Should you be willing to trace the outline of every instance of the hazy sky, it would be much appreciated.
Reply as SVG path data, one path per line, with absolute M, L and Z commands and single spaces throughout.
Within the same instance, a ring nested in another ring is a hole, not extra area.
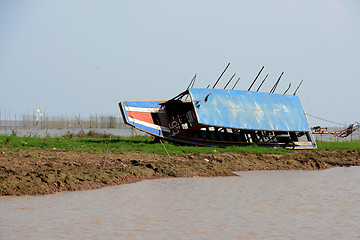
M 38 0 L 26 1 L 0 0 L 0 107 L 3 114 L 5 110 L 13 114 L 31 113 L 39 108 L 48 115 L 79 114 L 86 116 L 92 114 L 116 114 L 120 116 L 118 102 L 126 100 L 166 100 L 185 90 L 193 76 L 197 74 L 196 87 L 205 87 L 209 84 L 213 85 L 227 64 L 232 63 L 217 86 L 221 89 L 235 72 L 241 79 L 236 89 L 247 90 L 262 66 L 266 67 L 252 89 L 256 89 L 265 75 L 270 74 L 261 90 L 268 93 L 281 73 L 285 73 L 275 93 L 283 93 L 292 82 L 291 95 L 302 79 L 303 83 L 297 94 L 306 112 L 319 117 L 342 123 L 349 123 L 360 120 L 360 1 L 354 0 L 254 0 L 250 1 L 240 0 L 173 1 L 167 0 L 110 0 L 102 1 L 80 0 Z M 309 116 L 310 124 L 332 125 Z

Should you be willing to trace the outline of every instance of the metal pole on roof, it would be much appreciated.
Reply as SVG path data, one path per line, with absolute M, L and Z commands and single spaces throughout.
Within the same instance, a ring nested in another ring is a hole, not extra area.
M 238 79 L 231 90 L 233 90 L 239 81 L 240 80 L 240 76 Z
M 232 80 L 236 74 L 235 72 L 233 75 L 225 86 L 224 88 L 225 90 L 228 85 Z
M 213 90 L 217 84 L 218 83 L 220 79 L 223 75 L 229 66 L 230 64 L 229 62 L 228 64 L 218 79 L 212 88 Z
M 267 74 L 264 79 L 259 86 L 257 90 L 257 92 L 258 92 L 265 81 L 269 74 Z
M 293 94 L 295 97 L 296 93 L 301 85 L 303 81 L 302 79 L 300 83 Z
M 193 88 L 195 83 L 196 78 L 196 74 L 195 77 L 195 78 L 191 86 L 191 88 Z
M 189 89 L 191 87 L 192 88 L 194 86 L 196 78 L 196 74 L 195 74 L 190 83 L 187 89 Z M 187 100 L 188 96 L 186 96 L 185 100 Z
M 187 88 L 187 89 L 191 87 L 193 87 L 194 84 L 196 79 L 196 74 L 195 74 L 190 83 L 188 87 Z
M 264 68 L 264 66 L 262 66 L 262 67 L 258 74 L 252 83 L 248 90 L 249 92 L 250 90 L 254 84 L 261 73 Z
M 289 83 L 289 85 L 285 92 L 284 91 L 284 95 L 287 93 L 291 86 L 291 83 Z
M 271 90 L 270 89 L 270 93 L 274 93 L 280 80 L 284 73 L 285 72 L 282 72 L 278 79 Z

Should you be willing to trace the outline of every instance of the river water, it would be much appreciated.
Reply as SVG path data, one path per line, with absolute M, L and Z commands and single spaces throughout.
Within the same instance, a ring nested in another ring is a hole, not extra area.
M 322 171 L 271 171 L 239 172 L 237 177 L 167 179 L 151 180 L 97 190 L 65 193 L 34 197 L 0 197 L 0 239 L 360 239 L 360 167 L 350 167 L 348 168 L 335 168 Z

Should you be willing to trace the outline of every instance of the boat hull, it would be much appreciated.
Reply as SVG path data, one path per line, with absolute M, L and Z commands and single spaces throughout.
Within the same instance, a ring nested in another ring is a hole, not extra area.
M 171 128 L 173 121 L 168 119 L 167 113 L 161 104 L 165 101 L 126 101 L 118 103 L 125 123 L 141 131 L 151 135 L 157 139 L 161 139 L 182 144 L 205 146 L 215 146 L 219 147 L 234 146 L 247 146 L 255 144 L 266 147 L 283 147 L 295 149 L 312 149 L 317 147 L 313 140 L 308 142 L 294 142 L 288 143 L 279 141 L 275 142 L 255 142 L 251 140 L 251 137 L 246 137 L 249 135 L 254 134 L 255 131 L 248 130 L 226 129 L 215 126 L 207 126 L 203 125 L 201 129 L 199 128 L 195 130 L 191 129 L 180 134 L 174 134 Z M 280 135 L 276 137 L 280 140 Z
M 158 104 L 164 101 L 126 101 L 118 103 L 125 123 L 139 130 L 157 137 L 164 137 L 169 136 L 170 132 L 169 128 L 165 126 L 161 126 L 155 123 L 152 114 L 161 112 L 161 106 Z

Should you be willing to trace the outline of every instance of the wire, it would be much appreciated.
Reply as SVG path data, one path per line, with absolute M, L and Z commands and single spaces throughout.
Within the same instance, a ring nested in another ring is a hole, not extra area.
M 306 115 L 319 119 L 325 121 L 336 124 L 344 126 L 345 126 L 347 125 L 338 123 L 328 120 L 318 117 L 308 113 L 306 113 Z

